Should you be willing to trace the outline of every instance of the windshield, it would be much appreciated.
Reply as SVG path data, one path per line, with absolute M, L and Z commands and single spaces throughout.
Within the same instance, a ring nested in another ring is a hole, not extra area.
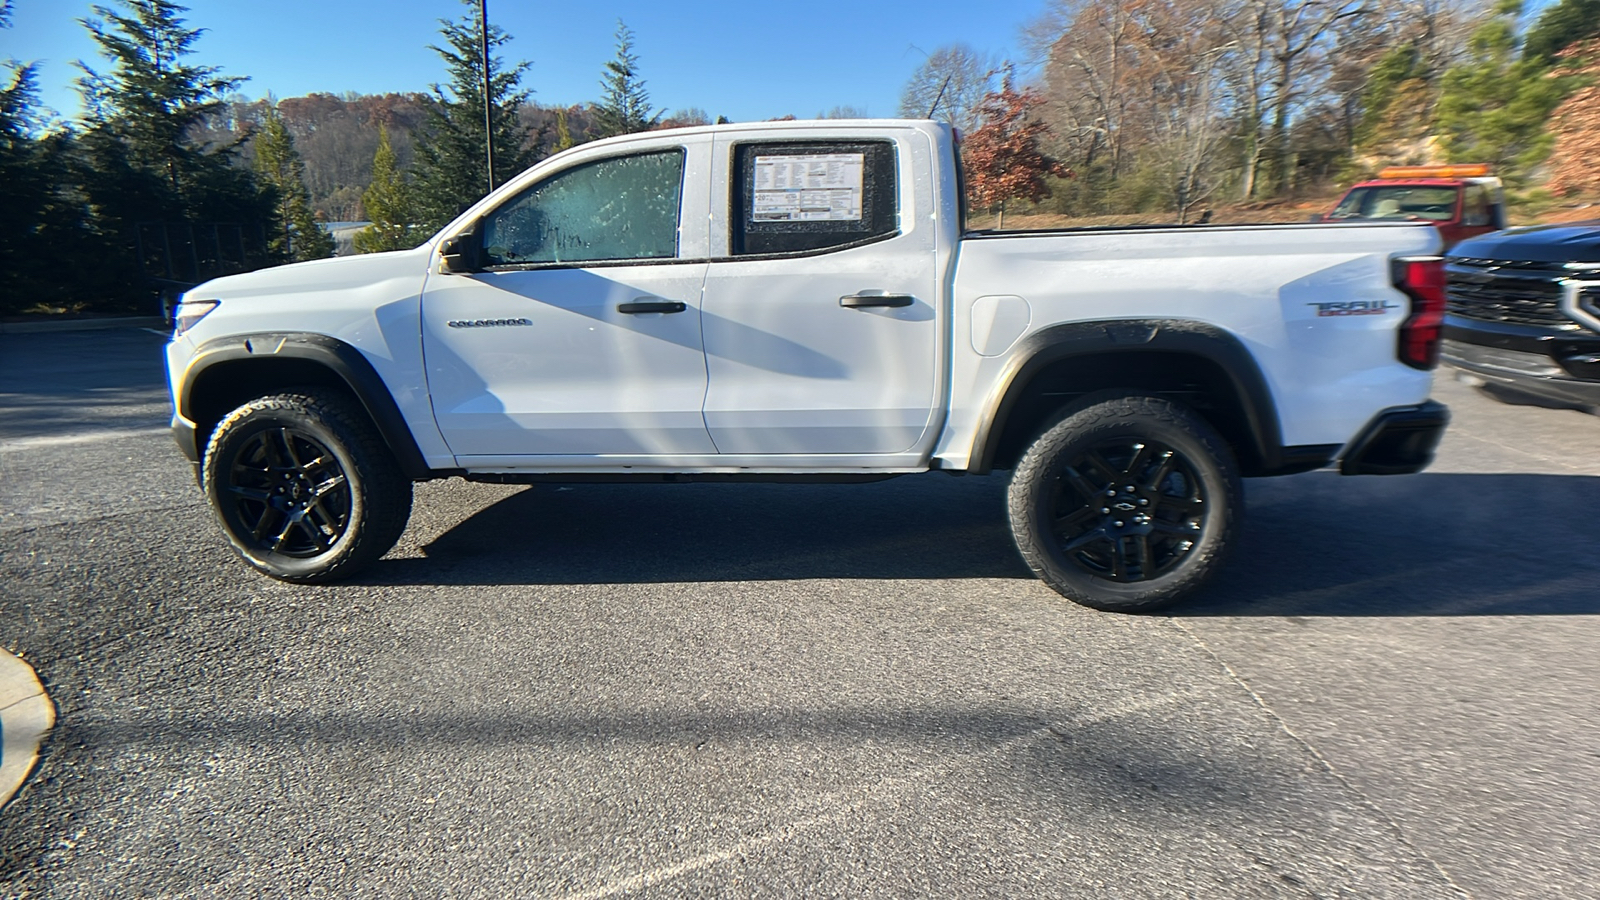
M 1458 190 L 1454 187 L 1396 186 L 1357 187 L 1349 193 L 1328 216 L 1332 219 L 1358 218 L 1399 220 L 1418 219 L 1442 222 L 1455 220 Z

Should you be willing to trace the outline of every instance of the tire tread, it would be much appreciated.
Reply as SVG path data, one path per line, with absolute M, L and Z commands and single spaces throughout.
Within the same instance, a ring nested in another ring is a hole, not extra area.
M 320 388 L 292 388 L 273 395 L 260 397 L 233 410 L 214 428 L 204 456 L 204 485 L 213 505 L 217 502 L 210 487 L 215 476 L 214 461 L 222 441 L 246 420 L 264 413 L 281 413 L 317 419 L 341 438 L 358 469 L 354 481 L 362 496 L 363 515 L 348 527 L 355 530 L 349 541 L 327 565 L 305 573 L 286 573 L 253 556 L 228 534 L 230 542 L 251 566 L 278 580 L 304 584 L 326 583 L 346 578 L 379 559 L 401 538 L 409 520 L 413 498 L 412 481 L 404 475 L 392 452 L 366 414 L 353 399 L 341 393 Z
M 1147 395 L 1132 394 L 1105 398 L 1088 405 L 1068 410 L 1039 436 L 1025 452 L 1014 471 L 1008 491 L 1008 515 L 1020 555 L 1040 579 L 1057 592 L 1079 604 L 1104 611 L 1144 614 L 1172 605 L 1209 578 L 1232 545 L 1236 522 L 1242 506 L 1237 466 L 1230 448 L 1219 434 L 1197 414 L 1174 402 Z M 1179 431 L 1198 442 L 1221 474 L 1226 502 L 1216 534 L 1175 572 L 1144 590 L 1118 590 L 1115 597 L 1086 590 L 1065 573 L 1047 543 L 1052 537 L 1033 528 L 1033 497 L 1056 458 L 1087 433 L 1147 423 Z

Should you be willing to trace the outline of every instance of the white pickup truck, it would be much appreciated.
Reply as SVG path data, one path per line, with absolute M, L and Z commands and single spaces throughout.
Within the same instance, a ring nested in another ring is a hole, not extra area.
M 762 480 L 867 481 L 911 473 L 1012 471 L 1008 516 L 1022 557 L 1053 589 L 1101 610 L 1146 611 L 1196 587 L 1220 562 L 1242 515 L 1240 477 L 1288 474 L 1338 464 L 1344 474 L 1411 474 L 1429 464 L 1448 412 L 1428 399 L 1444 303 L 1437 231 L 1424 225 L 1172 227 L 1008 233 L 966 231 L 957 141 L 947 127 L 928 121 L 864 120 L 733 125 L 660 131 L 595 142 L 553 156 L 479 201 L 435 237 L 413 250 L 290 265 L 211 281 L 184 296 L 167 353 L 176 434 L 229 541 L 252 567 L 294 583 L 334 580 L 380 558 L 406 528 L 414 481 L 453 476 L 493 482 Z

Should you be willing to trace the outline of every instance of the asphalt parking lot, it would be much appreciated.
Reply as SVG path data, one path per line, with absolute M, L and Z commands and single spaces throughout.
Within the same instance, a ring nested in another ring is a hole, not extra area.
M 1441 372 L 1435 392 L 1456 414 L 1436 466 L 1420 476 L 1345 479 L 1326 472 L 1247 483 L 1248 517 L 1239 550 L 1205 596 L 1168 616 L 1124 617 L 1077 609 L 1032 580 L 1012 547 L 1003 516 L 1004 477 L 916 476 L 873 485 L 493 486 L 450 481 L 421 485 L 409 532 L 386 560 L 349 584 L 305 589 L 258 578 L 230 557 L 168 435 L 157 334 L 129 331 L 0 336 L 0 646 L 33 664 L 60 710 L 37 773 L 0 813 L 0 895 L 64 897 L 293 895 L 506 897 L 898 896 L 1546 898 L 1600 896 L 1600 688 L 1599 417 L 1492 401 Z

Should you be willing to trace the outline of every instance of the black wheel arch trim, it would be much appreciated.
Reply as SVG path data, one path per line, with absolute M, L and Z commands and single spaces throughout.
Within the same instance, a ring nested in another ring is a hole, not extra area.
M 1275 403 L 1258 363 L 1237 337 L 1216 326 L 1189 320 L 1165 319 L 1129 319 L 1065 323 L 1044 328 L 1024 338 L 1011 356 L 985 403 L 973 445 L 975 451 L 967 470 L 978 475 L 992 471 L 1008 421 L 1032 380 L 1046 367 L 1073 357 L 1109 354 L 1171 353 L 1197 356 L 1218 366 L 1239 398 L 1253 450 L 1261 463 L 1244 474 L 1256 476 L 1286 474 L 1319 468 L 1333 461 L 1338 446 L 1284 447 Z
M 182 376 L 173 428 L 174 436 L 186 457 L 195 462 L 200 459 L 205 438 L 183 419 L 194 423 L 192 391 L 204 373 L 215 365 L 252 359 L 291 359 L 317 363 L 335 374 L 353 394 L 374 423 L 406 476 L 419 482 L 439 476 L 429 468 L 388 387 L 369 360 L 353 346 L 334 337 L 314 333 L 266 332 L 219 337 L 200 345 Z

